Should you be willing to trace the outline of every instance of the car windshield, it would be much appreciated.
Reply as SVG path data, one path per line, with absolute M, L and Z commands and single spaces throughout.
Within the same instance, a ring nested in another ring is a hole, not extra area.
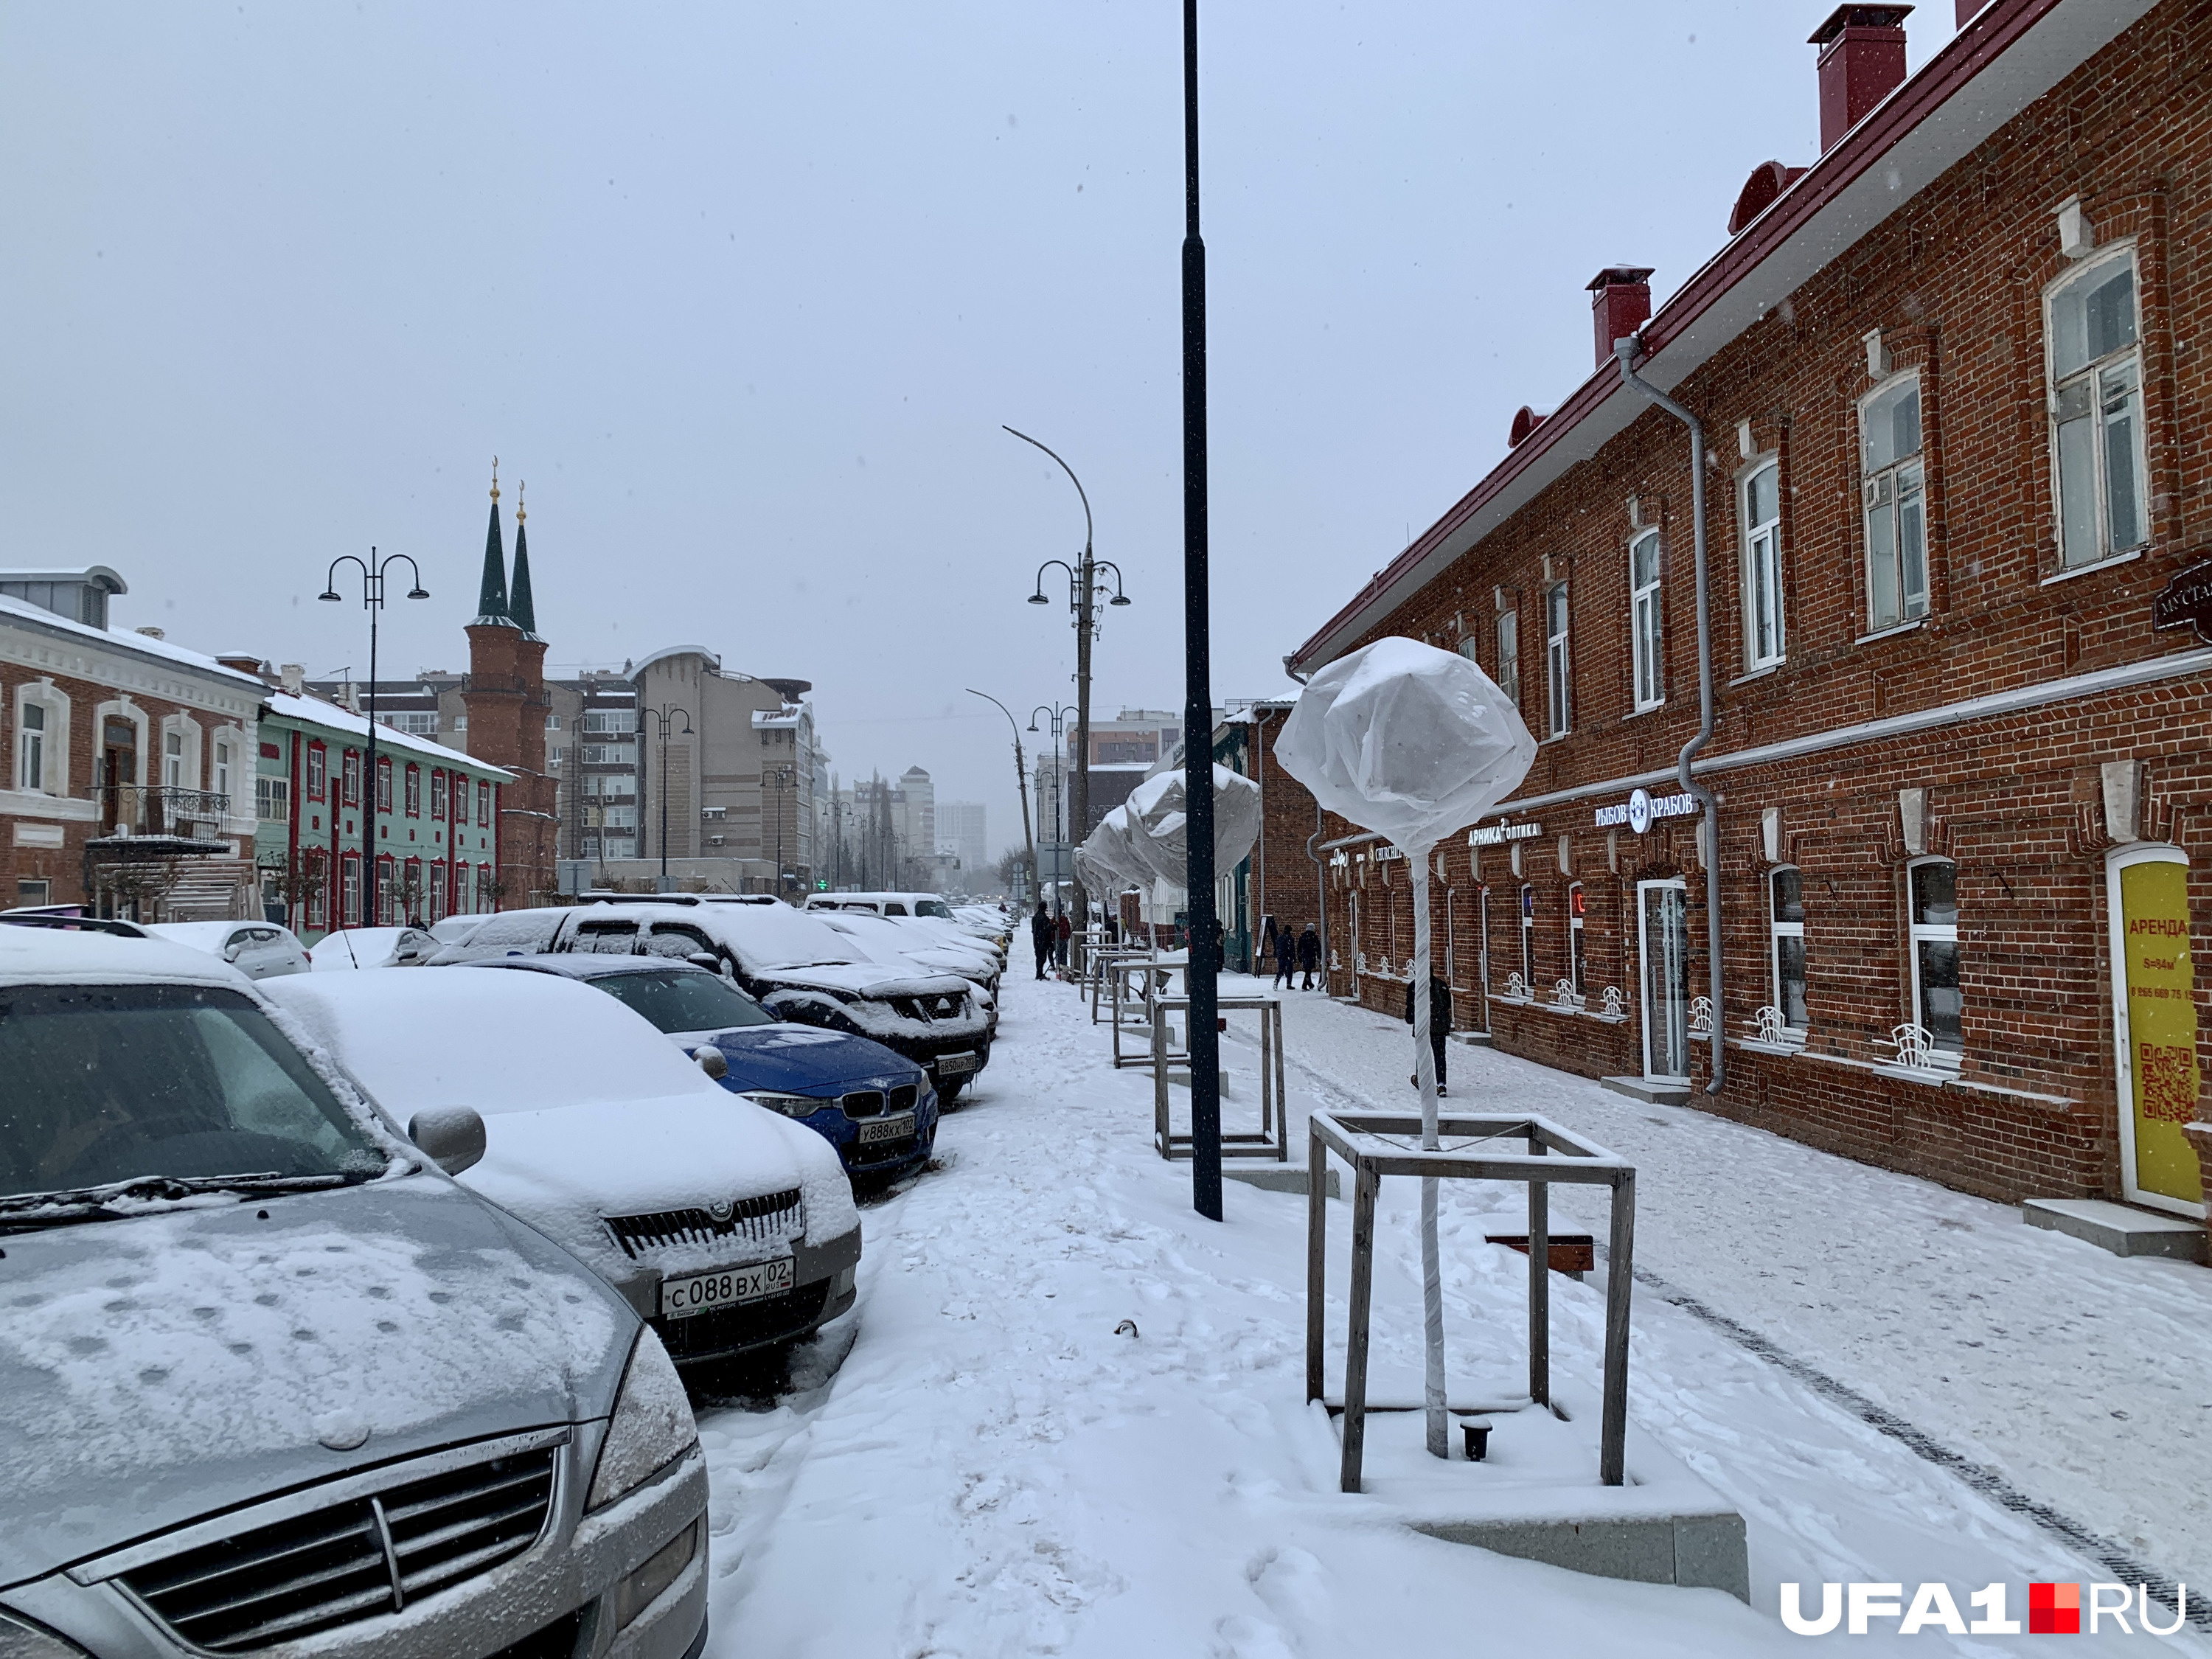
M 697 1031 L 774 1024 L 773 1018 L 751 998 L 711 973 L 661 970 L 601 975 L 586 981 L 611 994 L 665 1032 Z
M 149 1177 L 192 1178 L 252 1174 L 283 1177 L 375 1176 L 388 1159 L 258 1006 L 241 993 L 216 987 L 128 983 L 117 986 L 20 986 L 0 988 L 0 1199 Z
M 953 920 L 951 910 L 942 901 L 924 899 L 917 902 L 915 907 L 915 914 L 919 916 L 948 920 Z

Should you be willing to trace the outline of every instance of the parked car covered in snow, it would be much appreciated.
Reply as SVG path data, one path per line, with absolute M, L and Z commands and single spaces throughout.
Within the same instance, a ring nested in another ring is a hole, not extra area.
M 451 972 L 302 976 L 271 983 L 273 992 L 388 1110 L 411 1115 L 463 1104 L 483 1115 L 486 1150 L 465 1182 L 578 1255 L 646 1316 L 680 1366 L 796 1341 L 851 1305 L 861 1238 L 849 1183 L 834 1152 L 821 1137 L 777 1115 L 732 1099 L 647 1021 L 614 999 L 572 979 L 541 974 Z
M 990 1035 L 987 1018 L 964 978 L 880 964 L 824 922 L 763 895 L 755 901 L 709 896 L 689 903 L 592 904 L 568 911 L 551 949 L 559 951 L 661 955 L 714 967 L 781 1019 L 868 1036 L 922 1066 L 946 1103 L 988 1062 Z
M 325 935 L 308 953 L 314 970 L 348 970 L 421 964 L 428 961 L 440 946 L 428 931 L 410 927 L 381 927 L 343 930 Z
M 440 945 L 429 959 L 429 965 L 447 965 L 493 957 L 541 954 L 550 950 L 563 922 L 574 913 L 571 907 L 539 907 L 463 919 L 475 925 L 441 935 L 432 930 Z
M 927 934 L 950 949 L 987 951 L 1002 972 L 1007 958 L 1006 939 L 998 933 L 980 929 L 957 917 L 943 899 L 932 894 L 879 894 L 843 893 L 810 895 L 805 908 L 811 912 L 870 913 L 910 930 Z
M 726 1071 L 719 1079 L 724 1089 L 805 1123 L 835 1146 L 852 1178 L 881 1181 L 902 1174 L 932 1155 L 938 1109 L 935 1091 L 921 1066 L 879 1044 L 853 1034 L 778 1021 L 748 994 L 704 968 L 665 957 L 573 954 L 482 959 L 472 967 L 551 973 L 578 980 L 607 993 L 651 1022 L 689 1055 L 711 1045 L 721 1054 Z
M 14 1659 L 137 1659 L 255 1651 L 347 1656 L 591 1651 L 619 1659 L 696 1656 L 706 1635 L 707 1474 L 687 1401 L 661 1343 L 616 1292 L 543 1235 L 453 1181 L 470 1157 L 468 1114 L 444 1113 L 412 1145 L 251 981 L 206 953 L 143 935 L 0 927 L 0 1652 Z M 346 976 L 404 984 L 422 975 Z
M 970 981 L 973 994 L 985 1012 L 988 1029 L 994 1037 L 997 1022 L 996 990 L 1000 965 L 988 953 L 945 944 L 932 934 L 866 911 L 817 910 L 808 913 L 849 939 L 870 958 L 886 965 L 917 968 L 926 972 L 957 974 Z
M 309 971 L 313 965 L 307 950 L 288 927 L 264 921 L 197 921 L 143 925 L 146 933 L 216 956 L 252 980 Z

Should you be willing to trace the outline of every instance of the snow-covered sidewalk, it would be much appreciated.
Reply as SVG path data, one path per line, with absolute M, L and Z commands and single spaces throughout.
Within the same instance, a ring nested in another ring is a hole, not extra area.
M 1334 1431 L 1303 1400 L 1304 1200 L 1231 1185 L 1224 1225 L 1191 1212 L 1188 1165 L 1163 1164 L 1150 1147 L 1150 1079 L 1115 1071 L 1071 988 L 1010 976 L 994 1063 L 939 1137 L 945 1167 L 869 1212 L 859 1308 L 794 1373 L 801 1388 L 769 1411 L 715 1410 L 702 1416 L 714 1481 L 714 1655 L 788 1656 L 1188 1655 L 1241 1659 L 1382 1654 L 1741 1655 L 1796 1648 L 1774 1617 L 1778 1581 L 1946 1579 L 1956 1586 L 2109 1576 L 1698 1318 L 1638 1286 L 1631 1398 L 1632 1419 L 1740 1507 L 1749 1522 L 1753 1600 L 1578 1576 L 1412 1534 L 1370 1499 L 1338 1493 Z M 2008 1297 L 1984 1310 L 1968 1297 L 2051 1259 L 2044 1327 L 2084 1316 L 2054 1299 L 2099 1285 L 2096 1330 L 2141 1323 L 2152 1284 L 2175 1344 L 2129 1389 L 2206 1392 L 2195 1270 L 2079 1258 L 2088 1247 L 1997 1222 L 2004 1212 L 1710 1119 L 1638 1106 L 1536 1066 L 1455 1049 L 1453 1093 L 1554 1114 L 1639 1162 L 1639 1263 L 1941 1435 L 2178 1571 L 2206 1551 L 2199 1495 L 2135 1488 L 2141 1522 L 2124 1528 L 2089 1499 L 2123 1483 L 2044 1481 L 2008 1449 L 2036 1441 L 2034 1426 L 1984 1422 L 2018 1396 L 1969 1397 L 1970 1383 L 1906 1386 L 1916 1372 L 1972 1378 L 1942 1346 L 1963 1316 L 2027 1332 Z M 1526 1262 L 1480 1237 L 1504 1196 L 1492 1188 L 1447 1197 L 1447 1306 L 1455 1373 L 1519 1363 Z M 1404 1101 L 1405 1029 L 1316 997 L 1289 999 L 1292 1110 L 1353 1100 Z M 1419 1351 L 1413 1182 L 1386 1185 L 1378 1219 L 1376 1366 L 1413 1370 Z M 1555 1280 L 1555 1375 L 1595 1378 L 1597 1288 Z M 2037 1375 L 2017 1351 L 2006 1383 L 2060 1419 L 2053 1383 L 2096 1391 L 2101 1369 Z M 1990 1653 L 2017 1644 L 1926 1633 L 1911 1650 Z M 1334 1300 L 1341 1295 L 1348 1206 L 1331 1204 Z M 2052 1462 L 2092 1459 L 2097 1429 L 2051 1446 Z M 1889 1307 L 1891 1362 L 1869 1353 Z

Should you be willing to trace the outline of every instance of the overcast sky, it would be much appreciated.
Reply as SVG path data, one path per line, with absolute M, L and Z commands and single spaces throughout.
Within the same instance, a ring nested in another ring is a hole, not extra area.
M 1182 704 L 1179 356 L 1180 8 L 1171 0 L 1032 0 L 1027 4 L 105 4 L 0 1 L 0 565 L 111 563 L 131 584 L 113 617 L 193 646 L 366 672 L 361 608 L 315 605 L 329 559 L 374 545 L 413 554 L 434 598 L 388 612 L 387 669 L 464 668 L 494 453 L 509 509 L 526 479 L 539 622 L 557 673 L 698 642 L 736 671 L 811 678 L 821 737 L 844 776 L 925 766 L 944 798 L 987 800 L 994 849 L 1019 840 L 1005 720 L 962 688 L 988 690 L 1017 710 L 1073 695 L 1067 611 L 1024 605 L 1037 563 L 1080 551 L 1084 517 L 1073 489 L 1000 422 L 1035 433 L 1075 467 L 1134 605 L 1110 612 L 1097 654 L 1096 709 Z M 1203 125 L 1210 317 L 1215 695 L 1290 692 L 1279 659 L 1499 458 L 1514 409 L 1556 405 L 1592 368 L 1586 280 L 1607 262 L 1650 264 L 1662 298 L 1720 245 L 1732 199 L 1754 163 L 1817 154 L 1814 28 L 1831 0 L 1314 4 L 1214 0 L 1203 12 Z M 1951 34 L 1951 5 L 1933 0 L 1911 19 L 1914 68 Z

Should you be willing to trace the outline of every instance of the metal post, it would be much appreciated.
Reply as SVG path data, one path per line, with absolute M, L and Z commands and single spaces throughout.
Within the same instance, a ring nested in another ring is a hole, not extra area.
M 1529 1270 L 1529 1393 L 1532 1403 L 1549 1405 L 1549 1290 L 1548 1182 L 1532 1177 L 1528 1185 Z M 1548 1150 L 1533 1129 L 1527 1140 L 1533 1156 L 1545 1156 Z
M 1188 859 L 1186 879 L 1190 929 L 1187 983 L 1190 997 L 1194 1208 L 1209 1219 L 1222 1219 L 1218 1044 L 1216 1027 L 1218 963 L 1215 933 L 1214 854 L 1208 570 L 1205 269 L 1200 215 L 1197 0 L 1184 0 L 1186 196 L 1187 227 L 1182 248 L 1184 498 L 1184 571 L 1186 642 L 1185 771 Z
M 1026 789 L 1026 775 L 1018 725 L 1008 708 L 996 698 L 969 687 L 969 692 L 994 703 L 1008 720 L 1013 736 L 1018 784 L 1022 806 L 1025 847 L 1029 863 L 1032 899 L 1041 896 L 1039 872 Z
M 377 789 L 375 727 L 379 617 L 384 604 L 385 574 L 393 562 L 408 562 L 416 584 L 405 596 L 411 600 L 430 597 L 421 584 L 419 568 L 411 556 L 400 552 L 380 558 L 374 545 L 368 561 L 349 554 L 333 560 L 327 573 L 325 590 L 317 597 L 324 602 L 339 602 L 341 598 L 335 587 L 335 574 L 339 563 L 352 562 L 362 572 L 364 608 L 369 612 L 371 631 L 368 729 L 365 742 L 362 841 L 364 868 L 362 874 L 364 908 L 374 915 Z M 338 860 L 339 905 L 343 903 L 342 859 Z M 340 909 L 340 927 L 344 927 Z
M 1341 1441 L 1340 1490 L 1352 1494 L 1361 1490 L 1374 1244 L 1374 1220 L 1379 1176 L 1363 1161 L 1355 1165 L 1348 1340 Z
M 1625 1483 L 1625 1438 L 1635 1200 L 1634 1171 L 1626 1170 L 1617 1178 L 1612 1188 L 1603 1362 L 1600 1471 L 1601 1485 L 1618 1486 Z
M 1306 1345 L 1306 1399 L 1310 1404 L 1324 1399 L 1324 1350 L 1327 1149 L 1318 1127 L 1310 1121 Z

